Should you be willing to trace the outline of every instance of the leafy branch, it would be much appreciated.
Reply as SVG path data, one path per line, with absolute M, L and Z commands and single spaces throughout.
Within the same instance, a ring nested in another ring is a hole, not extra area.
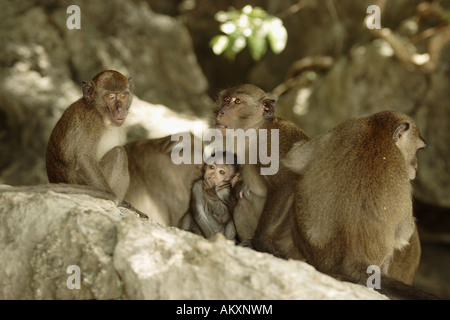
M 224 34 L 214 36 L 210 41 L 210 45 L 213 51 L 217 55 L 224 54 L 225 57 L 231 60 L 248 45 L 251 56 L 256 61 L 261 59 L 267 51 L 268 45 L 275 54 L 281 53 L 285 48 L 287 41 L 287 32 L 281 19 L 267 13 L 264 9 L 248 5 L 240 10 L 231 7 L 227 12 L 223 11 L 216 12 L 215 19 L 221 23 L 220 29 Z

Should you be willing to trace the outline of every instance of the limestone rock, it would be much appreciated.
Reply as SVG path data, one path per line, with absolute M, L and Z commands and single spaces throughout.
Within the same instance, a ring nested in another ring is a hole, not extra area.
M 64 195 L 50 191 L 43 193 L 21 192 L 0 192 L 0 299 L 386 299 L 383 295 L 362 286 L 338 281 L 320 273 L 304 262 L 278 259 L 268 254 L 259 253 L 247 248 L 238 247 L 221 237 L 211 241 L 175 228 L 161 226 L 150 221 L 140 220 L 134 213 L 123 208 L 117 208 L 112 202 L 93 198 L 85 195 Z M 76 272 L 68 270 L 68 266 L 78 266 L 80 271 L 80 289 L 68 289 L 68 283 L 74 285 Z

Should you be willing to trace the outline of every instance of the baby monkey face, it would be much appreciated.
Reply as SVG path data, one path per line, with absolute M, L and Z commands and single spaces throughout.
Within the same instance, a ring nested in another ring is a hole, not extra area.
M 214 182 L 216 186 L 220 184 L 225 180 L 228 181 L 233 173 L 229 166 L 224 164 L 216 164 L 214 163 L 206 165 L 204 179 L 212 179 Z

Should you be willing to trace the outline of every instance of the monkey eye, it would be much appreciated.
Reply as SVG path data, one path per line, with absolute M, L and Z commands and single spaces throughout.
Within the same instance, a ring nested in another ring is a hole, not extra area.
M 120 95 L 119 93 L 119 98 L 122 99 L 124 99 L 126 97 L 126 93 L 121 93 Z
M 105 97 L 109 100 L 113 100 L 115 97 L 115 95 L 114 94 L 110 94 Z
M 214 165 L 210 165 L 209 167 L 212 171 L 213 169 L 214 171 L 215 167 Z
M 225 96 L 223 99 L 224 102 L 228 102 L 232 99 L 228 96 Z
M 235 100 L 235 104 L 241 104 L 242 102 L 243 101 L 237 98 Z
M 224 170 L 220 170 L 219 172 L 222 176 L 223 174 L 224 176 L 225 172 Z

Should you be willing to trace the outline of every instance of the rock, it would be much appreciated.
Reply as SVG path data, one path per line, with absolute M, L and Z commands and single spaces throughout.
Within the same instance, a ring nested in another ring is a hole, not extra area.
M 159 225 L 149 221 L 143 221 L 126 209 L 116 207 L 112 202 L 93 198 L 85 195 L 64 195 L 50 191 L 43 193 L 21 192 L 0 192 L 0 299 L 386 299 L 383 295 L 362 286 L 339 281 L 320 273 L 304 262 L 278 259 L 270 255 L 237 246 L 222 237 L 210 241 L 178 229 Z M 80 289 L 69 289 L 67 284 L 76 284 L 76 271 L 67 270 L 69 266 L 78 266 L 81 278 Z
M 58 1 L 43 1 L 33 4 L 23 4 L 3 3 L 0 19 L 0 46 L 2 50 L 0 61 L 0 152 L 0 182 L 15 185 L 28 185 L 48 182 L 45 171 L 45 150 L 51 131 L 64 110 L 72 103 L 81 97 L 81 82 L 92 79 L 99 71 L 112 68 L 134 79 L 136 97 L 143 99 L 136 99 L 132 107 L 137 116 L 129 124 L 134 126 L 130 138 L 147 138 L 161 136 L 186 127 L 183 120 L 199 121 L 209 114 L 213 103 L 206 93 L 208 84 L 198 64 L 192 47 L 190 35 L 182 23 L 174 18 L 154 13 L 144 1 L 128 2 L 113 0 L 107 4 L 88 1 L 76 2 L 81 11 L 81 29 L 68 29 L 66 23 L 69 16 L 66 11 L 69 4 Z

